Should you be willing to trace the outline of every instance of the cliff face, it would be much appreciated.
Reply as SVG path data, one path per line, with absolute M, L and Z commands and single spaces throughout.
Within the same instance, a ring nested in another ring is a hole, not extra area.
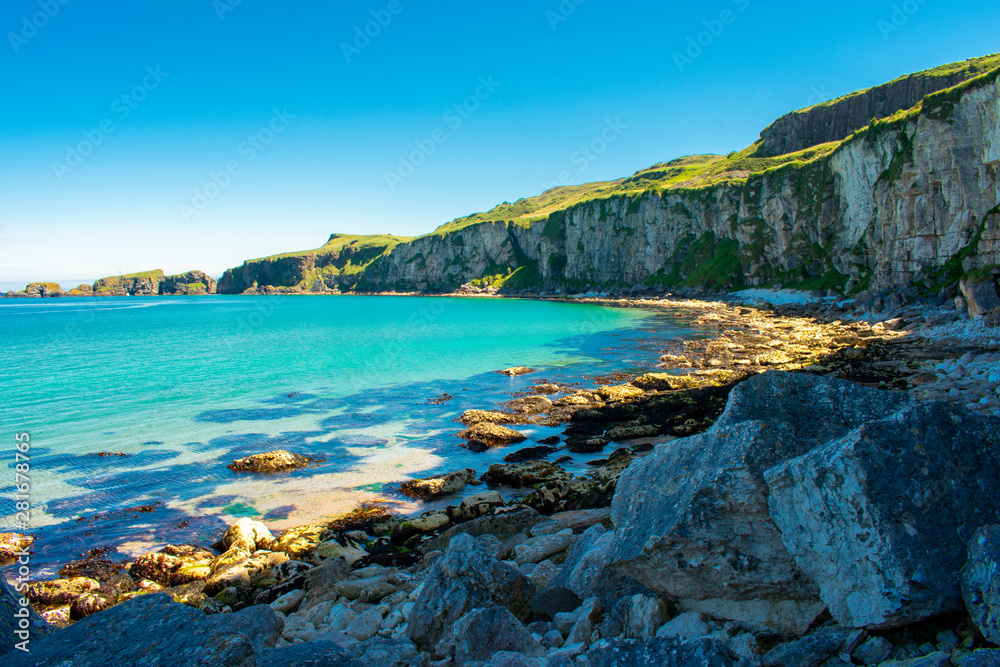
M 909 75 L 881 85 L 782 116 L 760 134 L 761 144 L 757 152 L 760 156 L 775 156 L 793 152 L 824 143 L 844 139 L 876 118 L 886 118 L 901 110 L 909 109 L 926 96 L 953 86 L 979 75 L 1000 64 L 1000 60 L 994 55 L 968 61 L 964 67 L 941 71 L 933 70 Z
M 921 279 L 933 283 L 956 277 L 953 273 L 1000 263 L 997 163 L 1000 159 L 1000 91 L 995 73 L 929 98 L 921 109 L 876 123 L 852 136 L 830 154 L 808 162 L 796 162 L 707 188 L 656 192 L 585 202 L 526 226 L 513 222 L 479 224 L 399 245 L 369 265 L 357 287 L 370 290 L 447 289 L 475 280 L 485 283 L 513 274 L 505 287 L 664 284 L 702 284 L 717 287 L 826 281 L 827 286 L 866 285 L 879 290 Z
M 842 99 L 834 105 L 773 124 L 753 147 L 727 155 L 690 156 L 651 168 L 626 179 L 557 189 L 448 223 L 431 234 L 414 239 L 334 235 L 321 249 L 249 261 L 226 272 L 219 284 L 219 293 L 318 292 L 342 289 L 361 291 L 449 291 L 467 284 L 510 291 L 652 286 L 729 288 L 779 284 L 807 289 L 880 290 L 911 283 L 927 289 L 953 283 L 966 273 L 1000 265 L 1000 190 L 997 183 L 1000 160 L 1000 66 L 969 79 L 986 63 L 1000 63 L 997 56 L 943 67 Z M 886 113 L 913 100 L 915 105 L 867 125 L 873 109 Z M 919 99 L 920 94 L 957 78 L 968 80 Z M 786 151 L 836 135 L 847 137 L 791 153 Z M 777 157 L 762 157 L 771 148 L 786 152 Z
M 93 296 L 129 296 L 216 294 L 216 280 L 199 270 L 165 277 L 161 269 L 142 273 L 108 277 L 98 280 L 93 284 L 92 291 Z
M 167 276 L 159 284 L 159 295 L 183 295 L 216 294 L 217 281 L 201 271 L 196 270 L 182 274 Z
M 360 276 L 363 269 L 375 259 L 404 239 L 388 236 L 367 237 L 333 234 L 324 246 L 316 250 L 280 255 L 245 261 L 241 266 L 227 270 L 218 283 L 218 293 L 223 294 L 257 293 L 258 289 L 266 286 L 284 291 L 303 293 L 310 292 L 322 292 L 353 287 Z

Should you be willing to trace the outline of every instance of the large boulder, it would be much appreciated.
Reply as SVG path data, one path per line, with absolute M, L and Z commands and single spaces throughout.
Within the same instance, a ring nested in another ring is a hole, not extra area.
M 996 281 L 988 277 L 980 280 L 968 279 L 960 280 L 960 290 L 967 303 L 969 315 L 978 316 L 988 313 L 994 309 L 1000 307 L 1000 294 Z
M 432 567 L 425 579 L 422 590 L 409 616 L 408 636 L 423 649 L 431 649 L 454 630 L 454 624 L 473 609 L 500 606 L 506 607 L 519 620 L 526 621 L 530 615 L 530 603 L 535 591 L 534 584 L 516 568 L 497 559 L 471 535 L 459 534 L 452 538 L 446 552 Z
M 802 456 L 778 465 L 765 474 L 770 491 L 770 514 L 781 531 L 782 539 L 803 572 L 819 585 L 822 597 L 836 621 L 846 627 L 886 628 L 900 626 L 962 607 L 959 573 L 966 560 L 966 546 L 977 528 L 1000 519 L 1000 418 L 983 417 L 943 402 L 915 405 L 886 418 L 866 424 Z
M 165 594 L 153 594 L 138 597 L 82 620 L 43 639 L 32 640 L 29 654 L 16 651 L 4 658 L 5 667 L 29 667 L 63 664 L 75 667 L 150 667 L 154 666 L 191 667 L 207 665 L 225 665 L 231 667 L 251 667 L 256 664 L 256 656 L 275 644 L 284 625 L 281 619 L 268 606 L 255 606 L 230 614 L 207 615 L 190 607 L 175 603 Z
M 632 465 L 621 475 L 612 504 L 612 519 L 616 527 L 612 558 L 615 568 L 653 590 L 677 599 L 683 608 L 737 621 L 750 628 L 802 634 L 824 607 L 817 584 L 795 563 L 770 515 L 764 472 L 864 423 L 891 413 L 904 403 L 905 397 L 839 380 L 808 375 L 773 372 L 757 376 L 738 385 L 730 395 L 726 409 L 715 426 L 703 434 L 671 441 Z
M 962 572 L 962 591 L 967 610 L 985 638 L 992 643 L 1000 645 L 1000 524 L 981 527 L 974 535 L 968 546 L 968 560 Z

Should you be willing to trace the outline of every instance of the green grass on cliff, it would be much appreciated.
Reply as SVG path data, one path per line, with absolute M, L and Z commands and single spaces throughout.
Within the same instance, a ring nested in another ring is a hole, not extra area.
M 98 280 L 94 283 L 95 287 L 111 287 L 120 286 L 125 281 L 148 279 L 153 279 L 162 280 L 164 277 L 164 272 L 160 269 L 147 271 L 106 277 Z
M 390 235 L 364 235 L 332 234 L 328 241 L 321 247 L 315 249 L 282 253 L 249 260 L 244 263 L 249 264 L 263 261 L 294 257 L 300 257 L 323 254 L 341 254 L 344 250 L 361 251 L 367 251 L 375 249 L 388 250 L 401 243 L 410 241 L 414 237 L 405 237 Z

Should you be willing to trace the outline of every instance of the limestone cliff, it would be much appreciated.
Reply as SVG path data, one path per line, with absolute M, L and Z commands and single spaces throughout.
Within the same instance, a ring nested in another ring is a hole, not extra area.
M 890 82 L 787 114 L 762 131 L 758 155 L 769 157 L 793 152 L 824 143 L 844 139 L 856 130 L 869 124 L 872 119 L 886 118 L 901 110 L 909 109 L 928 95 L 953 86 L 1000 66 L 1000 56 L 988 56 L 908 75 Z
M 303 291 L 310 280 L 317 291 L 337 285 L 362 291 L 454 289 L 466 283 L 509 290 L 585 289 L 590 287 L 681 286 L 731 287 L 780 284 L 807 288 L 878 289 L 915 282 L 929 288 L 956 281 L 964 273 L 1000 264 L 1000 185 L 1000 106 L 999 67 L 971 78 L 983 61 L 974 61 L 961 74 L 965 81 L 922 98 L 911 107 L 848 132 L 848 137 L 777 156 L 765 157 L 767 138 L 728 156 L 694 156 L 658 165 L 619 181 L 558 189 L 446 224 L 431 234 L 401 243 L 396 239 L 347 275 L 339 269 L 344 250 L 326 255 L 321 251 L 250 261 L 224 275 L 218 291 L 230 293 L 272 285 Z M 886 96 L 887 111 L 924 90 L 912 81 Z M 790 138 L 781 150 L 825 138 L 816 134 L 803 140 Z M 852 113 L 845 113 L 834 135 L 855 123 Z

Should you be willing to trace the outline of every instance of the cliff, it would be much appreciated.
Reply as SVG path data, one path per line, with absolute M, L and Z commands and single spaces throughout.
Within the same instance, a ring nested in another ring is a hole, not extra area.
M 269 287 L 275 290 L 301 293 L 330 291 L 353 287 L 364 270 L 370 263 L 408 238 L 389 236 L 358 236 L 333 234 L 325 245 L 317 249 L 276 255 L 247 261 L 239 267 L 227 270 L 219 281 L 218 292 L 223 294 L 258 293 L 258 287 Z
M 904 76 L 888 83 L 854 93 L 787 114 L 762 131 L 757 154 L 764 157 L 774 156 L 797 151 L 820 144 L 844 139 L 856 130 L 869 124 L 872 119 L 886 118 L 898 112 L 912 107 L 928 95 L 954 86 L 1000 66 L 1000 56 L 994 55 L 974 59 Z
M 252 261 L 227 272 L 218 286 L 221 293 L 278 289 L 301 291 L 347 288 L 359 291 L 408 290 L 444 291 L 468 284 L 510 291 L 650 286 L 700 286 L 724 288 L 778 284 L 813 289 L 882 290 L 915 282 L 921 289 L 939 288 L 970 272 L 999 264 L 1000 193 L 996 176 L 1000 159 L 1000 67 L 967 79 L 989 60 L 981 59 L 935 69 L 967 80 L 918 100 L 913 106 L 852 130 L 847 137 L 776 156 L 766 157 L 765 140 L 727 156 L 693 156 L 658 165 L 621 180 L 554 190 L 448 223 L 428 235 L 405 241 L 388 237 L 334 237 L 321 249 Z M 905 103 L 907 95 L 918 93 L 924 76 L 902 86 L 885 109 Z M 369 253 L 342 272 L 343 256 L 350 244 L 364 245 Z M 847 112 L 838 133 L 853 121 Z M 830 106 L 850 110 L 852 101 Z

